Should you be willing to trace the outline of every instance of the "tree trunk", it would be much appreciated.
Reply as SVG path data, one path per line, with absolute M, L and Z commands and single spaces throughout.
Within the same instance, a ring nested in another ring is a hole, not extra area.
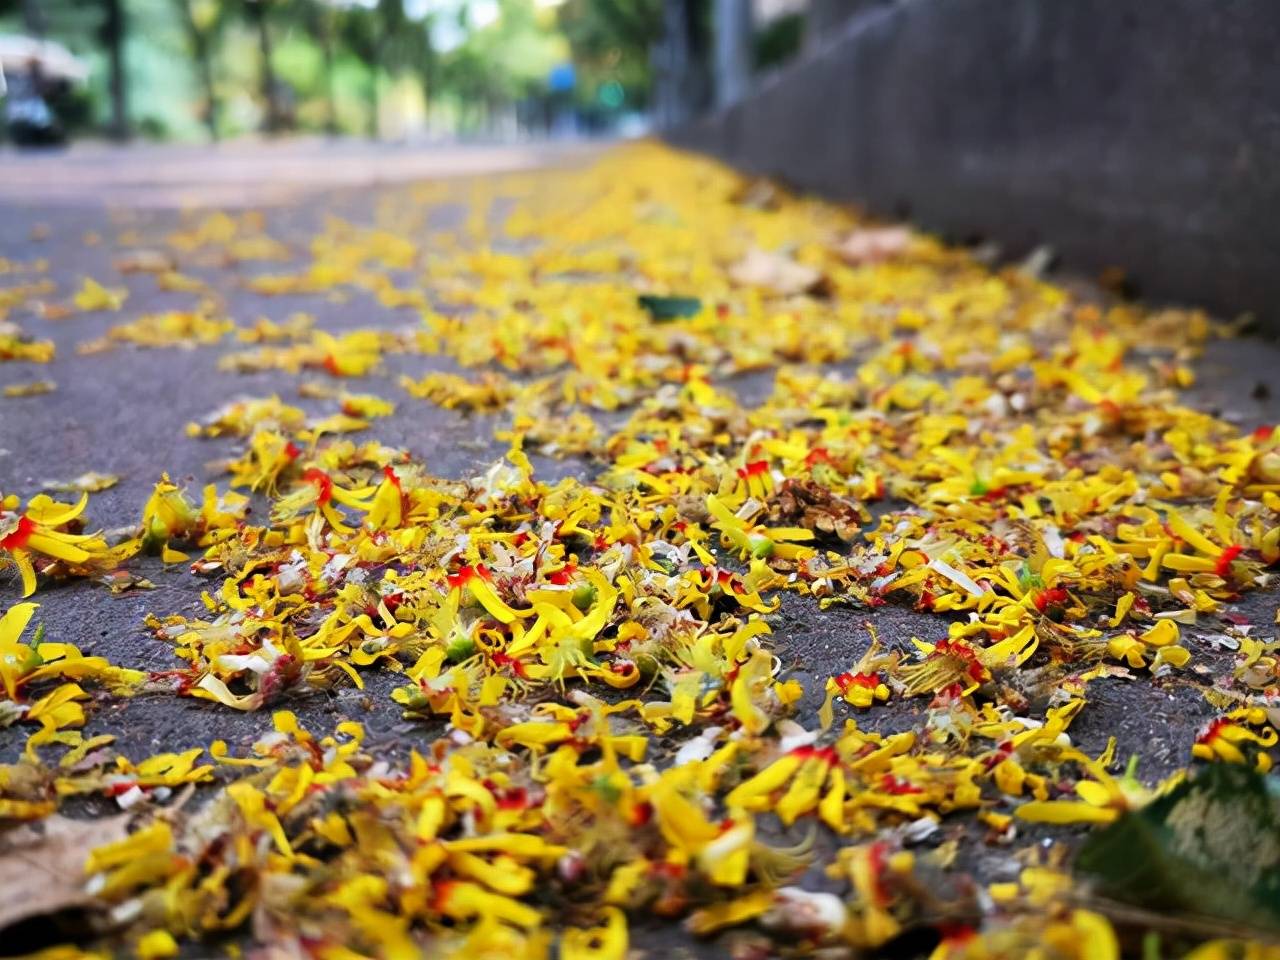
M 437 63 L 435 50 L 431 45 L 430 34 L 428 30 L 424 43 L 420 71 L 420 75 L 424 115 L 424 127 L 429 134 L 431 126 L 430 112 L 437 79 Z
M 750 0 L 715 0 L 714 12 L 715 102 L 720 107 L 727 107 L 741 100 L 748 93 L 751 77 L 752 45 L 753 36 Z
M 336 137 L 338 130 L 334 70 L 334 33 L 332 19 L 328 13 L 322 12 L 318 32 L 323 61 L 324 87 L 326 110 L 325 130 L 328 135 Z
M 278 103 L 278 86 L 274 71 L 273 62 L 272 42 L 266 12 L 266 0 L 249 0 L 248 8 L 251 12 L 258 37 L 260 57 L 260 90 L 265 108 L 264 126 L 267 132 L 273 134 L 279 132 L 283 125 Z
M 22 5 L 23 23 L 27 32 L 33 36 L 42 39 L 47 31 L 47 22 L 41 6 L 42 0 L 23 0 Z
M 380 105 L 379 68 L 376 56 L 373 62 L 369 64 L 369 86 L 368 90 L 369 104 L 369 111 L 367 121 L 367 129 L 369 138 L 376 140 L 380 137 Z
M 214 80 L 210 37 L 208 31 L 197 24 L 191 6 L 191 0 L 178 0 L 196 63 L 197 73 L 204 96 L 205 102 L 202 119 L 208 131 L 211 141 L 217 142 L 219 138 L 218 124 L 220 111 Z
M 104 21 L 102 29 L 103 42 L 108 51 L 109 67 L 109 89 L 111 105 L 110 136 L 117 140 L 126 140 L 129 135 L 127 92 L 127 78 L 125 69 L 124 48 L 127 29 L 123 8 L 123 0 L 104 0 Z

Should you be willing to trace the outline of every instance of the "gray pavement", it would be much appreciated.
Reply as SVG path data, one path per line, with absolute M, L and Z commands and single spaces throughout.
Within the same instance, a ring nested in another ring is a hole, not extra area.
M 58 386 L 52 395 L 0 399 L 0 490 L 30 497 L 48 480 L 66 480 L 90 470 L 121 475 L 120 484 L 91 498 L 90 525 L 109 529 L 134 523 L 161 469 L 195 488 L 213 478 L 207 463 L 230 452 L 235 441 L 193 441 L 181 429 L 235 396 L 279 393 L 286 401 L 318 411 L 322 405 L 296 396 L 303 375 L 219 373 L 217 359 L 241 346 L 232 342 L 190 350 L 123 345 L 106 354 L 82 356 L 75 347 L 138 313 L 189 307 L 192 295 L 158 290 L 151 275 L 118 276 L 112 268 L 114 238 L 124 231 L 159 239 L 185 220 L 175 205 L 185 193 L 166 181 L 153 190 L 131 172 L 99 194 L 67 180 L 52 197 L 41 184 L 68 176 L 80 158 L 70 153 L 40 173 L 38 159 L 0 156 L 0 257 L 22 262 L 44 257 L 58 299 L 67 297 L 87 275 L 131 290 L 125 311 L 46 320 L 15 310 L 27 332 L 56 342 L 59 354 L 52 364 L 0 363 L 0 388 L 50 377 Z M 176 665 L 170 650 L 142 629 L 146 612 L 195 614 L 206 582 L 179 566 L 163 571 L 156 560 L 139 559 L 131 567 L 155 581 L 156 590 L 111 595 L 99 585 L 82 581 L 44 585 L 36 597 L 49 635 L 118 662 L 157 670 Z M 1091 705 L 1071 731 L 1083 749 L 1095 753 L 1115 734 L 1120 756 L 1141 753 L 1143 777 L 1154 778 L 1183 765 L 1188 732 L 1210 718 L 1213 709 L 1186 684 L 1100 682 L 1091 686 Z M 394 355 L 357 389 L 397 400 L 400 410 L 363 434 L 411 451 L 444 477 L 473 476 L 503 451 L 491 437 L 497 418 L 471 416 L 410 399 L 396 384 L 398 376 L 452 368 L 446 359 Z M 133 756 L 206 745 L 216 737 L 243 748 L 270 728 L 270 713 L 242 714 L 166 695 L 115 702 L 93 714 L 87 733 L 116 732 L 121 752 Z M 403 188 L 374 182 L 427 173 L 464 175 L 482 164 L 481 155 L 452 147 L 457 165 L 444 171 L 442 158 L 389 152 L 385 161 L 355 150 L 344 162 L 360 168 L 359 189 L 331 179 L 321 196 L 300 193 L 264 212 L 271 235 L 302 248 L 331 212 L 365 224 Z M 1201 382 L 1188 394 L 1193 403 L 1238 421 L 1243 428 L 1280 421 L 1280 383 L 1274 383 L 1280 351 L 1274 344 L 1248 339 L 1211 343 L 1199 365 Z M 864 612 L 822 611 L 788 594 L 774 632 L 781 655 L 807 687 L 800 722 L 813 725 L 825 677 L 848 667 L 865 645 Z M 255 268 L 191 266 L 185 271 L 208 280 L 225 300 L 228 315 L 241 322 L 306 310 L 328 331 L 359 327 L 399 328 L 416 323 L 415 311 L 384 308 L 363 292 L 340 304 L 321 296 L 262 297 L 239 283 Z M 439 735 L 439 725 L 405 722 L 388 694 L 393 678 L 372 672 L 365 693 L 349 690 L 290 703 L 304 722 L 326 730 L 341 716 L 356 717 L 367 726 L 374 751 L 396 754 Z M 937 636 L 938 618 L 888 606 L 874 615 L 886 640 Z M 485 150 L 484 171 L 578 161 L 582 151 Z M 156 151 L 138 169 L 182 171 L 187 185 L 204 180 L 192 153 Z M 444 202 L 422 221 L 414 240 L 429 250 L 434 232 L 467 214 L 459 203 Z M 982 878 L 1000 878 L 1009 867 L 1000 851 L 979 849 L 969 864 Z M 1237 611 L 1262 626 L 1273 623 L 1275 596 L 1253 595 Z M 924 706 L 906 702 L 866 715 L 866 725 L 895 724 Z M 587 461 L 534 461 L 550 475 L 593 472 Z M 771 378 L 752 377 L 734 385 L 748 404 L 767 393 Z M 12 759 L 21 748 L 23 731 L 0 729 L 0 760 Z M 684 939 L 668 931 L 645 942 L 643 927 L 636 946 L 683 950 Z M 18 599 L 17 583 L 0 581 L 0 608 Z M 1212 652 L 1194 641 L 1197 661 L 1214 664 Z M 297 147 L 312 172 L 325 166 Z M 20 275 L 0 276 L 0 288 L 14 285 Z M 256 165 L 242 157 L 235 168 Z

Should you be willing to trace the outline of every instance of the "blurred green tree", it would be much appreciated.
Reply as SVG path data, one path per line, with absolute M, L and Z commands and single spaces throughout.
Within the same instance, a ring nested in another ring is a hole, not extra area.
M 174 0 L 182 19 L 191 53 L 194 59 L 203 99 L 198 111 L 211 139 L 216 142 L 220 137 L 219 125 L 220 103 L 215 82 L 214 69 L 214 57 L 221 20 L 221 6 L 217 0 Z
M 337 19 L 337 36 L 342 46 L 354 56 L 365 68 L 367 105 L 366 121 L 368 137 L 375 138 L 379 137 L 380 91 L 378 74 L 379 34 L 378 14 L 376 10 L 358 6 L 348 6 L 340 10 Z
M 338 120 L 335 70 L 336 48 L 339 41 L 337 20 L 340 13 L 334 4 L 325 0 L 294 0 L 298 18 L 304 25 L 308 34 L 321 53 L 322 73 L 322 93 L 325 103 L 325 132 L 332 136 L 338 133 Z
M 126 140 L 130 134 L 127 79 L 124 53 L 128 23 L 124 8 L 124 0 L 101 0 L 103 9 L 101 33 L 102 43 L 107 51 L 109 66 L 109 91 L 111 107 L 111 118 L 108 129 L 109 134 L 116 140 Z
M 238 0 L 238 4 L 246 19 L 251 25 L 257 37 L 260 61 L 259 88 L 264 110 L 263 126 L 266 132 L 274 134 L 286 128 L 286 118 L 281 103 L 282 90 L 276 74 L 273 59 L 273 41 L 271 25 L 271 16 L 280 0 Z
M 558 9 L 558 24 L 568 40 L 581 78 L 581 96 L 595 100 L 602 85 L 612 82 L 621 84 L 632 107 L 646 102 L 651 80 L 651 50 L 662 37 L 662 0 L 567 0 Z
M 554 11 L 537 5 L 530 0 L 499 0 L 494 20 L 483 24 L 472 23 L 466 7 L 460 11 L 466 40 L 442 57 L 440 65 L 441 85 L 458 104 L 460 126 L 469 131 L 494 132 L 499 124 L 509 118 L 514 120 L 514 106 L 520 101 L 545 92 L 547 77 L 553 67 L 569 59 L 569 45 L 556 28 Z

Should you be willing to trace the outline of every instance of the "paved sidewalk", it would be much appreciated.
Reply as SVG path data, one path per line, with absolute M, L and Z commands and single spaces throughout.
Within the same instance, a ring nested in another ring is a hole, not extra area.
M 508 447 L 494 432 L 506 427 L 513 400 L 471 412 L 407 396 L 400 382 L 436 373 L 476 375 L 438 352 L 387 349 L 372 372 L 339 380 L 318 369 L 229 372 L 222 366 L 234 354 L 257 347 L 234 338 L 262 317 L 280 323 L 303 311 L 326 333 L 422 331 L 421 310 L 457 296 L 467 242 L 497 247 L 478 255 L 502 307 L 516 313 L 533 307 L 501 301 L 519 268 L 501 257 L 532 257 L 533 242 L 502 237 L 492 226 L 602 155 L 597 145 L 388 147 L 348 143 L 232 144 L 213 152 L 194 148 L 83 149 L 48 156 L 0 154 L 0 314 L 58 351 L 52 363 L 0 362 L 0 389 L 52 379 L 53 393 L 0 398 L 0 493 L 29 498 L 48 486 L 92 471 L 120 475 L 119 484 L 90 496 L 90 529 L 134 525 L 162 470 L 195 494 L 208 482 L 226 483 L 215 462 L 240 454 L 243 438 L 193 439 L 183 431 L 233 398 L 277 396 L 313 416 L 334 412 L 332 398 L 299 394 L 303 383 L 394 399 L 397 411 L 348 438 L 401 449 L 437 477 L 462 481 L 482 474 Z M 150 556 L 128 564 L 155 587 L 113 594 L 88 578 L 44 583 L 34 597 L 48 638 L 74 642 L 87 654 L 157 674 L 184 665 L 142 625 L 147 613 L 207 616 L 200 594 L 222 582 Z M 1195 731 L 1220 713 L 1197 690 L 1222 675 L 1230 659 L 1194 638 L 1186 643 L 1213 665 L 1183 684 L 1103 677 L 1089 686 L 1089 702 L 1069 731 L 1074 745 L 1096 757 L 1115 736 L 1118 758 L 1141 754 L 1141 774 L 1152 782 L 1186 766 Z M 803 689 L 794 719 L 805 729 L 817 728 L 826 679 L 846 672 L 868 646 L 863 623 L 870 617 L 887 645 L 907 650 L 912 636 L 937 640 L 948 619 L 907 604 L 819 609 L 813 599 L 786 592 L 770 620 L 778 660 Z M 270 728 L 270 711 L 241 712 L 184 696 L 150 693 L 131 698 L 97 697 L 85 732 L 116 735 L 112 749 L 135 759 L 224 740 L 240 755 Z M 318 738 L 346 719 L 365 725 L 365 747 L 380 761 L 402 763 L 412 747 L 427 753 L 445 732 L 444 717 L 408 721 L 390 693 L 403 684 L 407 653 L 394 669 L 363 669 L 364 691 L 347 684 L 285 702 Z M 1280 347 L 1245 338 L 1209 341 L 1194 366 L 1200 377 L 1182 400 L 1247 431 L 1280 422 Z M 203 312 L 235 321 L 238 332 L 151 349 L 125 340 L 117 328 L 140 317 Z M 983 882 L 1007 880 L 1016 866 L 1009 849 L 947 819 L 945 836 L 964 843 L 957 866 Z M 631 945 L 655 955 L 683 950 L 722 956 L 726 941 L 710 946 L 687 937 L 676 922 L 634 917 Z M 738 400 L 738 416 L 756 410 L 771 397 L 779 358 L 712 381 Z M 929 697 L 897 698 L 856 716 L 865 731 L 915 729 L 928 719 Z M 608 463 L 586 456 L 532 454 L 537 480 L 596 478 Z M 1225 604 L 1225 611 L 1269 635 L 1277 607 L 1274 591 L 1258 591 Z M 128 291 L 122 310 L 79 310 L 68 306 L 87 278 Z M 319 261 L 329 270 L 349 265 L 356 278 L 267 292 L 267 276 L 303 277 Z M 823 833 L 804 885 L 831 887 L 820 868 L 847 840 Z M 661 224 L 678 216 L 660 202 L 630 198 L 627 215 Z M 30 728 L 0 729 L 0 761 L 16 762 Z M 1082 833 L 1025 826 L 1019 844 L 1052 837 L 1070 848 Z M 687 342 L 674 335 L 662 362 L 715 336 L 692 322 Z M 114 812 L 115 798 L 96 793 L 76 801 L 77 816 Z M 578 223 L 565 211 L 557 229 L 608 231 L 600 211 Z M 680 744 L 678 731 L 654 739 L 656 759 L 666 764 Z M 618 310 L 620 337 L 634 297 L 605 302 L 597 314 Z M 607 429 L 616 429 L 637 406 L 594 416 Z M 16 581 L 2 579 L 0 610 L 19 600 Z M 529 272 L 534 291 L 558 269 L 554 261 Z M 843 359 L 820 369 L 850 377 L 857 362 Z M 265 523 L 270 501 L 253 499 L 251 521 Z M 695 197 L 682 215 L 694 225 L 704 209 Z M 661 284 L 693 283 L 676 265 Z M 349 261 L 322 255 L 349 240 Z M 772 824 L 765 839 L 801 838 Z M 155 270 L 156 258 L 174 257 L 176 271 Z M 234 254 L 269 247 L 274 260 Z M 570 357 L 582 325 L 565 335 Z M 6 303 L 3 292 L 25 286 L 30 290 Z M 482 302 L 456 312 L 464 318 L 489 306 Z M 876 505 L 878 513 L 905 506 L 895 502 Z M 726 300 L 746 296 L 727 286 Z M 546 350 L 567 349 L 548 337 Z M 828 335 L 816 325 L 809 341 Z
M 212 146 L 137 144 L 123 147 L 89 143 L 63 150 L 31 151 L 0 150 L 0 201 L 28 206 L 106 206 L 131 209 L 202 208 L 238 208 L 296 202 L 332 189 L 369 188 L 419 180 L 502 174 L 579 160 L 598 154 L 602 146 L 588 142 L 532 142 L 520 144 L 457 143 L 384 144 L 365 141 L 299 138 L 279 141 L 241 140 Z

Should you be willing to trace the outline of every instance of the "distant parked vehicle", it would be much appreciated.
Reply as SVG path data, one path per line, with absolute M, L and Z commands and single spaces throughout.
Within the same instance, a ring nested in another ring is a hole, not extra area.
M 57 145 L 65 141 L 65 130 L 50 103 L 71 86 L 84 81 L 88 74 L 88 67 L 60 44 L 16 35 L 0 36 L 0 95 L 3 99 L 3 124 L 8 137 L 19 146 Z

